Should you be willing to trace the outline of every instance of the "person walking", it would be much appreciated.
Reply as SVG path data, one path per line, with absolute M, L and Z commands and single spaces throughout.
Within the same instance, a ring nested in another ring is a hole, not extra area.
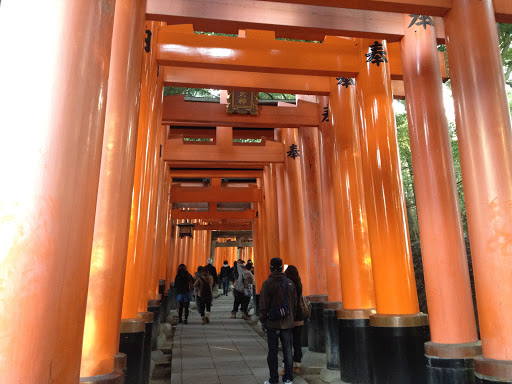
M 251 298 L 252 290 L 252 284 L 254 284 L 254 277 L 246 268 L 244 263 L 239 261 L 237 266 L 238 276 L 234 283 L 234 287 L 233 291 L 234 299 L 233 310 L 232 308 L 231 318 L 235 318 L 240 305 L 242 313 L 242 318 L 245 320 L 249 319 L 248 310 L 249 303 Z
M 213 295 L 212 296 L 213 281 L 213 277 L 211 276 L 206 268 L 202 268 L 201 274 L 194 284 L 197 289 L 197 299 L 198 309 L 201 316 L 202 324 L 208 324 L 210 321 L 210 314 Z
M 186 265 L 180 263 L 177 273 L 174 284 L 177 294 L 176 299 L 179 304 L 179 316 L 178 323 L 187 324 L 188 320 L 189 312 L 189 304 L 192 298 L 193 282 L 193 278 L 191 274 L 187 271 Z M 183 311 L 185 309 L 185 316 L 184 320 L 182 319 Z
M 264 281 L 260 292 L 259 315 L 259 320 L 262 328 L 267 334 L 268 351 L 267 360 L 270 373 L 270 379 L 264 384 L 275 384 L 279 383 L 278 363 L 278 340 L 281 341 L 285 365 L 285 372 L 283 378 L 284 384 L 293 384 L 293 359 L 292 355 L 293 335 L 293 331 L 297 300 L 297 296 L 294 284 L 291 280 L 287 278 L 283 272 L 283 261 L 279 258 L 272 258 L 270 262 L 270 269 L 271 273 L 268 279 Z
M 228 296 L 229 287 L 231 268 L 230 268 L 227 260 L 225 260 L 220 270 L 220 275 L 223 286 L 223 292 L 224 296 Z
M 302 330 L 304 322 L 304 315 L 301 308 L 300 303 L 302 296 L 302 292 L 303 290 L 300 276 L 297 268 L 293 265 L 289 265 L 284 273 L 286 277 L 293 282 L 297 295 L 296 308 L 296 312 L 294 320 L 293 335 L 293 372 L 296 376 L 301 374 L 302 345 Z
M 212 277 L 213 277 L 214 285 L 217 285 L 218 281 L 217 271 L 215 266 L 213 264 L 212 265 L 213 261 L 210 257 L 208 260 L 207 258 L 207 265 L 203 268 L 206 268 Z

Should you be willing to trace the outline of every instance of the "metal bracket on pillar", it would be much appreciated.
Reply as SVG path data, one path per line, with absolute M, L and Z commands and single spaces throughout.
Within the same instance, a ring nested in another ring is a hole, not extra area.
M 151 50 L 151 46 L 150 48 L 151 42 L 152 33 L 151 30 L 147 29 L 146 28 L 145 34 L 146 32 L 146 37 L 144 40 L 145 44 L 144 49 L 148 54 Z

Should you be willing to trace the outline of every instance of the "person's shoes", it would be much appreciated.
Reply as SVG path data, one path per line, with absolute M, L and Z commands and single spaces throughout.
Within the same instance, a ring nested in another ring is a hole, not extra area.
M 293 381 L 291 380 L 287 380 L 283 382 L 286 384 L 293 384 Z
M 201 318 L 202 321 L 203 326 L 206 322 L 206 317 L 204 316 Z
M 183 321 L 180 317 L 178 320 L 178 323 L 182 323 Z
M 206 322 L 207 324 L 210 323 L 210 319 L 209 321 L 210 316 L 210 312 L 206 312 L 205 316 L 206 318 Z
M 299 362 L 294 362 L 293 373 L 293 374 L 298 375 L 302 374 L 301 373 L 301 363 Z
M 242 319 L 247 320 L 249 319 L 248 313 L 247 312 L 243 312 L 242 315 Z
M 186 319 L 184 319 L 183 322 L 183 324 L 186 324 L 184 325 L 188 324 L 188 320 Z
M 236 312 L 232 312 L 231 315 L 231 319 L 235 319 L 236 317 Z

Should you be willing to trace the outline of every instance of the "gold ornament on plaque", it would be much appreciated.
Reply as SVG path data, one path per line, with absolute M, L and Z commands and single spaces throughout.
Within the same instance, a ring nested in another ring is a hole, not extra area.
M 228 91 L 227 103 L 227 113 L 234 114 L 243 114 L 258 115 L 258 92 L 236 91 Z

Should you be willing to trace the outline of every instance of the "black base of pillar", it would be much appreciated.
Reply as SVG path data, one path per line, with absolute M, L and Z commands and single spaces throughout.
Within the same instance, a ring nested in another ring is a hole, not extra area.
M 172 282 L 171 285 L 168 291 L 168 295 L 169 305 L 168 303 L 169 310 L 176 310 L 177 308 L 176 295 L 176 291 Z
M 338 319 L 339 348 L 340 368 L 340 377 L 343 382 L 354 384 L 373 384 L 373 376 L 371 366 L 370 331 L 369 319 Z
M 308 347 L 308 335 L 309 321 L 304 321 L 304 325 L 302 327 L 301 342 L 302 340 L 302 347 Z
M 153 318 L 153 313 L 148 311 L 149 312 L 141 312 L 137 315 L 145 321 L 145 333 L 143 353 L 142 375 L 142 379 L 140 383 L 145 384 L 149 384 L 150 378 L 151 357 L 152 347 L 151 349 L 152 341 L 152 335 L 154 319 Z
M 324 320 L 325 341 L 326 359 L 326 368 L 332 370 L 340 370 L 339 342 L 338 323 L 337 314 L 337 310 L 342 308 L 342 302 L 325 302 L 323 312 Z
M 148 312 L 152 312 L 154 316 L 153 317 L 153 321 L 152 323 L 153 327 L 152 332 L 151 347 L 154 352 L 157 348 L 157 341 L 159 333 L 159 326 L 161 322 L 160 313 L 161 313 L 160 300 L 152 300 L 148 302 L 148 306 L 147 308 Z
M 123 353 L 116 353 L 114 357 L 114 371 L 119 370 L 123 372 L 123 376 L 125 380 L 126 379 L 127 371 L 127 355 Z
M 169 301 L 168 294 L 164 294 L 162 297 L 162 304 L 163 302 L 162 309 L 162 317 L 161 315 L 162 321 L 163 323 L 167 322 L 167 318 L 169 314 Z
M 311 303 L 312 308 L 311 311 L 311 316 L 308 325 L 308 347 L 310 351 L 314 352 L 325 353 L 325 335 L 324 324 L 323 305 L 327 300 L 327 295 L 313 295 L 308 297 Z
M 474 358 L 475 376 L 475 384 L 508 384 L 512 383 L 512 361 L 506 360 L 497 360 L 486 358 L 480 355 Z
M 255 315 L 258 316 L 259 316 L 259 302 L 260 294 L 254 294 L 254 301 Z
M 87 384 L 124 384 L 124 376 L 122 371 L 117 370 L 105 375 L 89 377 L 80 378 L 78 383 Z
M 481 342 L 479 341 L 471 343 L 449 344 L 442 344 L 429 341 L 424 345 L 425 353 L 425 359 L 427 371 L 427 384 L 450 384 L 454 383 L 461 384 L 475 384 L 475 379 L 474 358 L 482 353 Z
M 414 315 L 395 316 L 375 315 L 370 318 L 370 329 L 373 367 L 374 375 L 374 384 L 389 384 L 404 383 L 427 384 L 427 375 L 424 358 L 424 343 L 430 339 L 430 335 L 427 316 L 422 314 Z
M 145 325 L 143 321 L 138 319 L 121 320 L 119 352 L 126 354 L 126 375 L 125 384 L 140 384 L 142 379 L 145 333 Z

